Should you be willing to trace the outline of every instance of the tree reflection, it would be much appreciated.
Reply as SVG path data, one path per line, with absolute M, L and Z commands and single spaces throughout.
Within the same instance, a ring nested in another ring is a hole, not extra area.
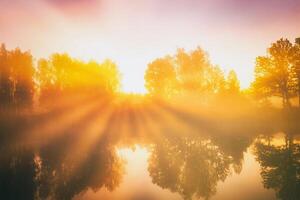
M 10 200 L 19 199 L 35 199 L 35 193 L 37 186 L 35 180 L 35 170 L 36 165 L 34 161 L 34 156 L 33 152 L 21 147 L 17 148 L 11 149 L 9 153 L 3 154 L 0 157 L 0 193 L 1 199 L 6 199 Z
M 38 177 L 39 185 L 39 194 L 42 199 L 49 197 L 53 199 L 71 199 L 76 195 L 90 188 L 94 191 L 98 191 L 100 188 L 104 187 L 111 191 L 115 189 L 120 183 L 122 179 L 124 170 L 123 169 L 123 163 L 116 153 L 115 148 L 103 142 L 101 148 L 97 148 L 95 151 L 91 152 L 87 155 L 82 155 L 81 159 L 84 160 L 80 165 L 74 161 L 70 160 L 66 160 L 60 161 L 60 155 L 61 149 L 57 150 L 57 148 L 43 149 L 40 154 L 40 173 Z
M 86 155 L 80 155 L 83 162 L 79 163 L 73 160 L 68 160 L 62 153 L 68 146 L 66 140 L 61 140 L 64 142 L 58 142 L 36 150 L 21 147 L 15 148 L 5 155 L 1 155 L 0 176 L 0 196 L 4 199 L 64 199 L 71 199 L 76 195 L 89 189 L 96 191 L 104 187 L 110 191 L 114 190 L 121 182 L 124 172 L 124 161 L 117 155 L 115 147 L 107 141 L 100 141 L 98 146 L 91 152 Z
M 273 117 L 268 116 L 255 117 L 251 114 L 225 117 L 219 117 L 218 112 L 191 112 L 160 101 L 147 101 L 145 105 L 138 101 L 132 101 L 127 96 L 115 103 L 97 102 L 89 109 L 83 110 L 79 118 L 71 118 L 73 123 L 65 123 L 79 103 L 71 103 L 67 106 L 61 105 L 25 120 L 23 116 L 8 118 L 0 122 L 0 197 L 6 199 L 70 199 L 89 190 L 97 191 L 102 188 L 112 191 L 121 184 L 124 172 L 124 163 L 117 153 L 116 148 L 121 146 L 131 147 L 136 144 L 140 144 L 150 147 L 148 170 L 153 183 L 161 187 L 180 194 L 183 199 L 210 198 L 217 192 L 217 185 L 227 178 L 230 173 L 241 173 L 245 153 L 256 136 L 256 131 L 268 131 L 273 132 L 290 126 L 289 132 L 297 132 L 299 128 L 297 120 L 298 112 L 282 114 L 284 112 L 271 113 Z M 263 143 L 257 143 L 257 156 L 263 168 L 262 173 L 266 187 L 276 189 L 279 198 L 288 199 L 299 199 L 299 153 L 299 145 L 295 144 L 292 137 L 286 137 L 286 144 L 281 147 Z M 87 102 L 88 97 L 78 98 L 78 102 Z
M 248 147 L 250 146 L 253 140 L 251 138 L 243 136 L 236 135 L 234 136 L 220 136 L 214 137 L 213 142 L 214 140 L 214 144 L 218 145 L 219 149 L 225 154 L 230 156 L 231 160 L 231 162 L 234 172 L 239 174 L 242 170 L 244 157 L 244 152 L 246 152 Z
M 300 199 L 300 144 L 295 143 L 295 141 L 292 135 L 286 134 L 285 141 L 285 145 L 278 145 L 272 144 L 270 139 L 266 141 L 262 139 L 258 141 L 255 145 L 255 149 L 256 157 L 261 166 L 261 174 L 263 181 L 264 187 L 269 188 L 273 188 L 276 192 L 277 198 L 285 200 L 293 200 Z
M 231 171 L 231 164 L 233 164 L 233 157 L 225 152 L 215 144 L 213 140 L 196 137 L 172 137 L 170 138 L 164 138 L 161 142 L 157 143 L 153 146 L 152 153 L 149 160 L 149 165 L 148 169 L 153 182 L 163 188 L 167 188 L 173 192 L 177 192 L 185 199 L 192 199 L 193 197 L 209 199 L 209 198 L 216 193 L 216 186 L 219 181 L 224 181 Z

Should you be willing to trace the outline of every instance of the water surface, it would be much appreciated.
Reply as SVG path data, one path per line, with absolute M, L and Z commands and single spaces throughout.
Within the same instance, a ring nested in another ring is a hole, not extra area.
M 79 200 L 108 199 L 142 200 L 171 199 L 177 200 L 200 199 L 225 200 L 234 199 L 253 199 L 257 200 L 274 199 L 300 199 L 300 157 L 299 126 L 294 113 L 285 113 L 279 112 L 275 115 L 243 115 L 226 117 L 215 115 L 209 116 L 204 113 L 183 111 L 173 107 L 161 105 L 143 107 L 128 105 L 121 108 L 106 106 L 102 103 L 95 102 L 67 112 L 49 112 L 27 117 L 13 117 L 1 121 L 1 138 L 0 191 L 1 199 L 74 199 Z

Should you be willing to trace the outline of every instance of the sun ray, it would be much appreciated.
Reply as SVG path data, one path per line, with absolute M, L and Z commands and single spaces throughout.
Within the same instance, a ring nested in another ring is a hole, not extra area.
M 98 99 L 94 99 L 93 101 L 89 101 L 89 103 L 84 105 L 80 104 L 73 110 L 57 115 L 59 116 L 54 116 L 49 118 L 43 123 L 35 125 L 28 130 L 27 129 L 24 133 L 24 138 L 22 138 L 22 141 L 26 144 L 35 143 L 40 144 L 44 143 L 48 143 L 60 136 L 64 129 L 65 130 L 72 127 L 75 124 L 79 122 L 84 118 L 88 116 L 94 109 L 98 107 L 100 103 Z

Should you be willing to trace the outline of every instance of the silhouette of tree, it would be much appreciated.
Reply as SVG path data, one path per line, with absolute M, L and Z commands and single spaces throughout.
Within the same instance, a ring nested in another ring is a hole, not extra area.
M 263 56 L 257 57 L 256 61 L 255 72 L 255 80 L 252 86 L 256 94 L 261 97 L 274 96 L 278 96 L 282 97 L 283 101 L 283 106 L 289 106 L 290 104 L 289 100 L 295 89 L 295 85 L 293 77 L 293 73 L 291 73 L 291 60 L 293 56 L 292 44 L 286 39 L 281 39 L 276 42 L 272 44 L 268 51 L 268 56 Z
M 260 164 L 261 168 L 261 174 L 263 181 L 264 187 L 269 188 L 273 188 L 276 192 L 277 198 L 285 200 L 295 200 L 300 198 L 300 190 L 299 192 L 300 184 L 300 159 L 299 161 L 300 153 L 300 145 L 295 143 L 293 137 L 290 135 L 286 135 L 285 141 L 285 145 L 273 145 L 269 142 L 258 141 L 255 146 L 255 150 L 256 158 Z

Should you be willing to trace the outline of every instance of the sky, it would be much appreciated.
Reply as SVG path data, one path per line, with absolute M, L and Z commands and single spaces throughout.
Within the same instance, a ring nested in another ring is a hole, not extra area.
M 200 46 L 209 54 L 212 63 L 220 66 L 227 74 L 232 68 L 236 71 L 243 88 L 248 87 L 253 78 L 253 73 L 255 58 L 266 53 L 266 49 L 273 42 L 283 37 L 293 42 L 296 37 L 300 37 L 300 0 L 172 0 L 26 0 L 0 0 L 0 41 L 6 44 L 8 49 L 19 47 L 23 50 L 30 50 L 36 59 L 48 56 L 55 52 L 66 52 L 73 56 L 87 61 L 91 59 L 99 61 L 109 58 L 117 63 L 122 74 L 122 86 L 124 91 L 131 92 L 144 92 L 144 73 L 148 63 L 156 58 L 174 54 L 177 48 L 184 48 L 188 51 Z

